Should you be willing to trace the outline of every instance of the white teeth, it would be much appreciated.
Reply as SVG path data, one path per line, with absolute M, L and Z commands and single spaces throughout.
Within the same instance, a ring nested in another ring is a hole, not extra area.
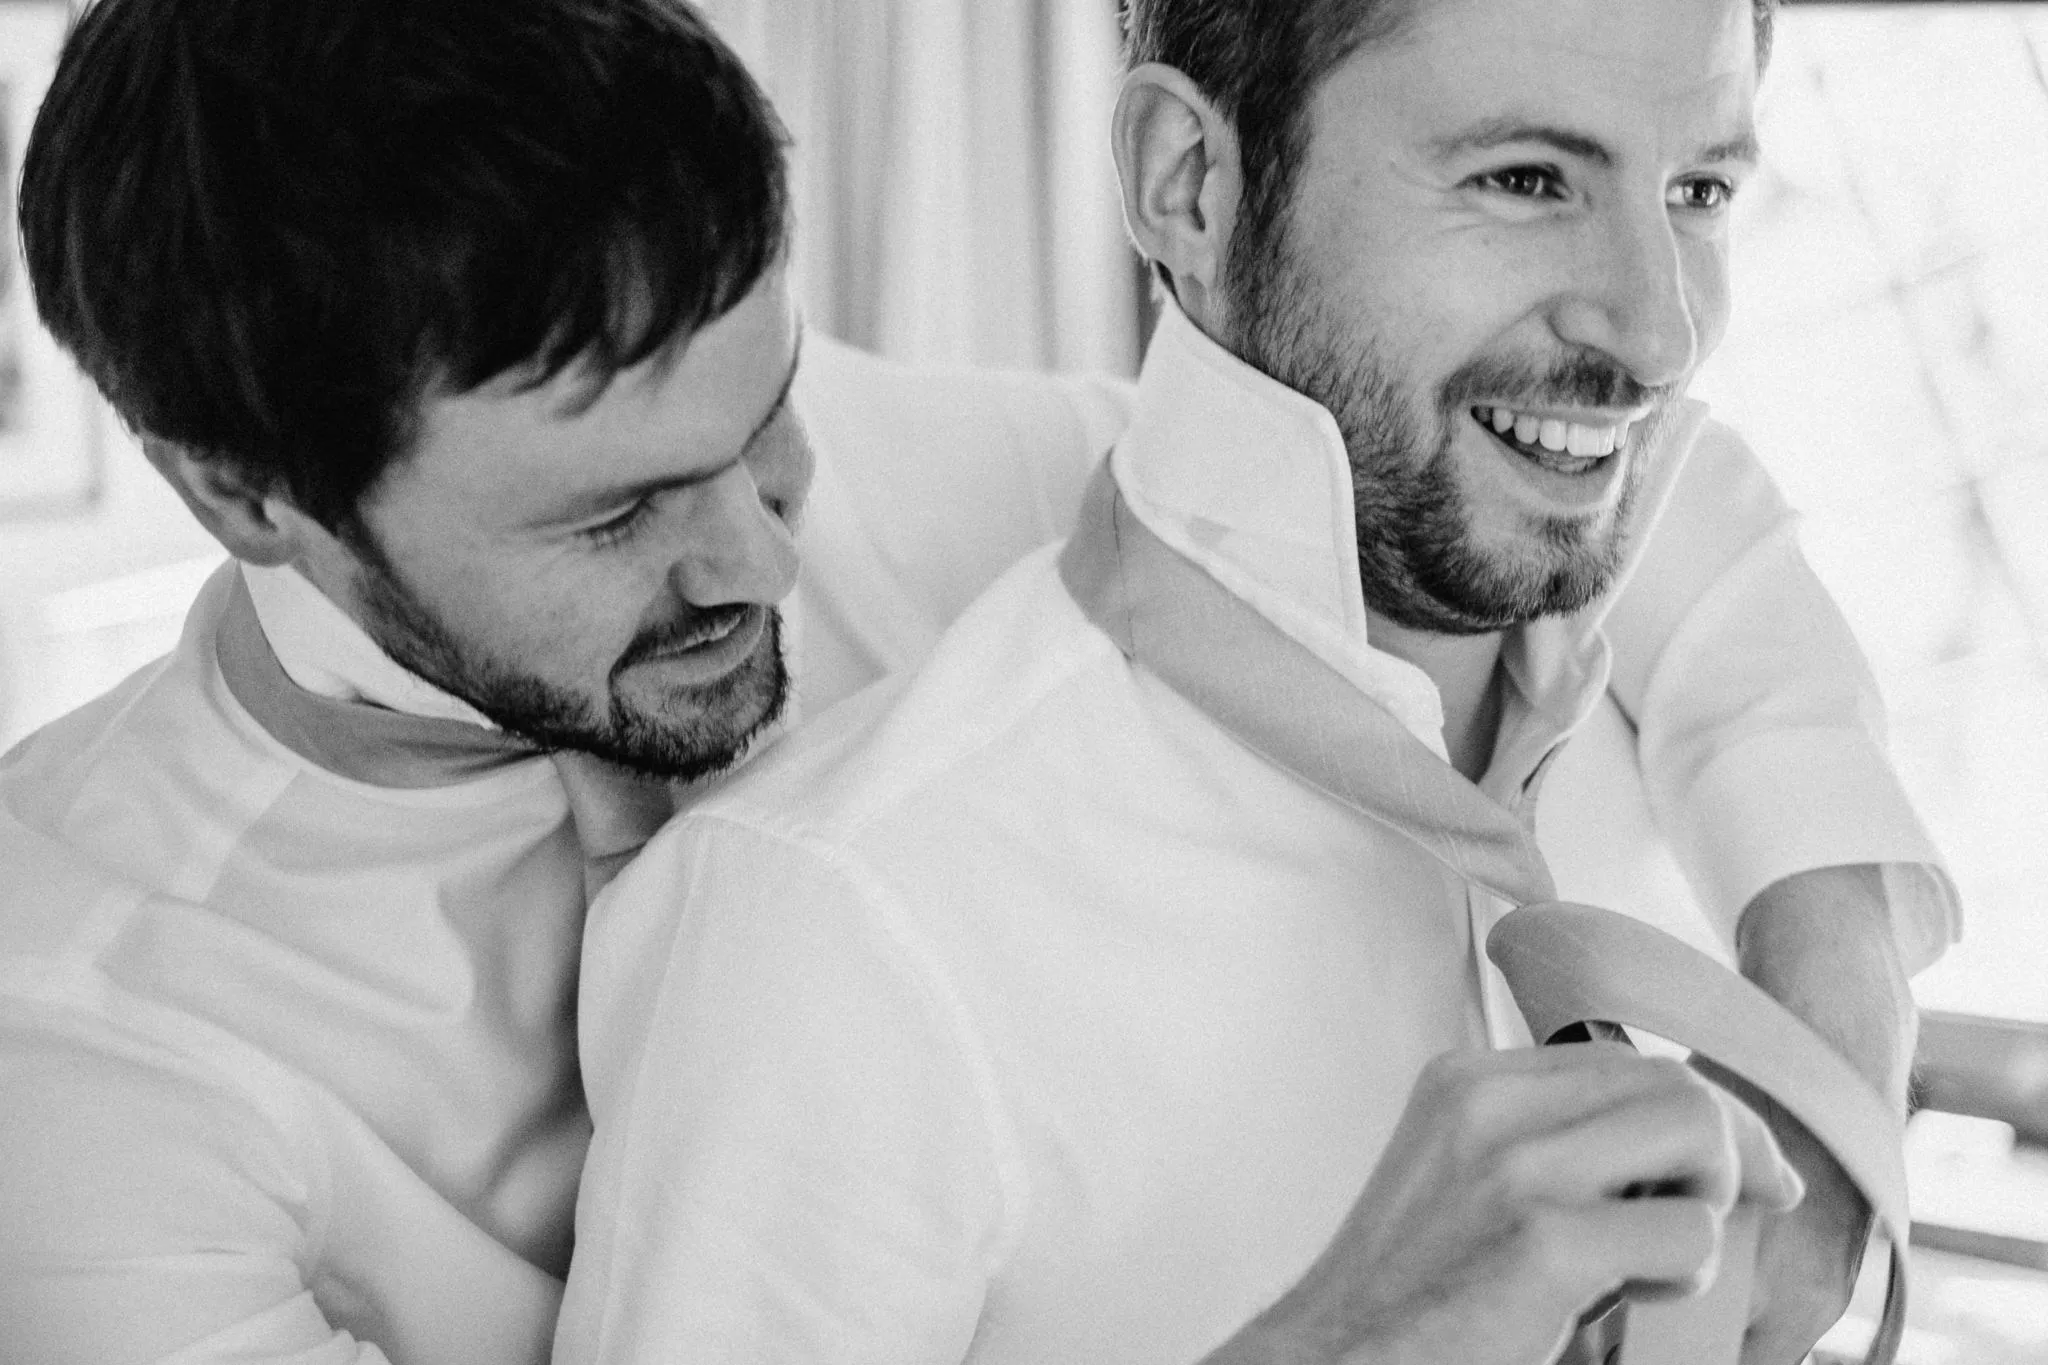
M 1601 456 L 1612 452 L 1612 428 L 1596 428 L 1575 424 L 1568 424 L 1566 434 L 1566 449 L 1574 457 Z
M 1475 418 L 1503 436 L 1512 431 L 1515 440 L 1525 445 L 1538 445 L 1549 451 L 1568 454 L 1575 458 L 1598 458 L 1607 456 L 1626 444 L 1632 424 L 1624 423 L 1613 426 L 1594 426 L 1517 414 L 1506 408 L 1480 406 L 1473 409 Z
M 708 628 L 697 633 L 689 641 L 686 647 L 696 648 L 723 640 L 737 629 L 742 620 L 738 615 L 730 619 L 715 623 Z

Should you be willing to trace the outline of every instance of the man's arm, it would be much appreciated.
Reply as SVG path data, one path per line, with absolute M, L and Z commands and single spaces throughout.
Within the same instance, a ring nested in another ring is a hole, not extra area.
M 1651 811 L 1724 943 L 1734 944 L 1738 925 L 1763 893 L 1796 874 L 1862 865 L 1885 866 L 1881 901 L 1865 905 L 1888 914 L 1903 969 L 1910 976 L 1938 957 L 1960 930 L 1956 901 L 1939 859 L 1889 761 L 1884 706 L 1859 645 L 1797 546 L 1795 517 L 1746 445 L 1728 428 L 1710 422 L 1703 431 L 1629 579 L 1604 620 L 1615 658 L 1610 691 L 1636 730 L 1637 756 Z
M 0 1270 L 0 1359 L 51 1365 L 116 1365 L 175 1357 L 181 1362 L 288 1362 L 292 1365 L 385 1365 L 382 1351 L 328 1325 L 303 1273 L 308 1243 L 304 1177 L 287 1141 L 231 1089 L 145 1044 L 59 1009 L 0 1000 Z
M 1883 866 L 1853 865 L 1797 873 L 1771 885 L 1752 899 L 1738 927 L 1738 959 L 1742 971 L 1834 1045 L 1903 1116 L 1918 1021 L 1892 930 L 1893 915 Z
M 1883 703 L 1850 629 L 1798 551 L 1792 515 L 1748 448 L 1724 427 L 1705 429 L 1640 562 L 1606 622 L 1615 653 L 1613 693 L 1637 727 L 1638 756 L 1650 804 L 1707 913 L 1735 952 L 1741 971 L 1810 1025 L 1902 1112 L 1916 1024 L 1906 976 L 1931 962 L 1955 937 L 1959 921 L 1951 886 L 1887 759 Z M 1840 1313 L 1849 1300 L 1870 1217 L 1847 1177 L 1801 1127 L 1743 1084 L 1708 1066 L 1705 1070 L 1764 1113 L 1812 1189 L 1799 1214 L 1766 1226 L 1749 1360 L 1796 1359 Z
M 1897 950 L 1884 867 L 1860 864 L 1796 873 L 1754 896 L 1737 927 L 1739 962 L 1743 972 L 1835 1046 L 1903 1118 L 1918 1021 Z M 1750 1338 L 1744 1360 L 1761 1364 L 1799 1359 L 1847 1307 L 1870 1229 L 1871 1213 L 1847 1175 L 1801 1125 L 1752 1088 L 1710 1066 L 1702 1069 L 1762 1114 L 1809 1185 L 1809 1198 L 1795 1216 L 1767 1226 L 1760 1251 Z

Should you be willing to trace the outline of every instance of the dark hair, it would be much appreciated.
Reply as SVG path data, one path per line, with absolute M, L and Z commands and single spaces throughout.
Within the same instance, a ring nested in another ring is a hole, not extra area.
M 1307 107 L 1323 81 L 1362 46 L 1394 37 L 1423 0 L 1122 0 L 1126 61 L 1130 67 L 1154 61 L 1180 70 L 1211 100 L 1237 133 L 1244 186 L 1226 272 L 1232 279 L 1257 268 L 1292 202 L 1294 179 L 1307 155 Z M 1767 61 L 1775 0 L 1753 0 L 1759 65 Z
M 469 392 L 502 375 L 535 387 L 581 363 L 596 392 L 620 371 L 671 349 L 739 303 L 783 251 L 786 232 L 785 132 L 748 72 L 684 0 L 96 0 L 69 38 L 31 136 L 19 195 L 23 241 L 38 308 L 51 330 L 138 432 L 234 465 L 335 530 L 354 527 L 360 497 L 412 446 L 425 397 Z

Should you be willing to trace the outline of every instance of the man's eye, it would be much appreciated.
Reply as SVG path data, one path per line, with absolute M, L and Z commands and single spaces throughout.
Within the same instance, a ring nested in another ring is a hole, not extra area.
M 577 534 L 588 543 L 599 548 L 606 548 L 622 544 L 631 539 L 654 514 L 654 499 L 650 496 L 637 499 L 617 515 L 603 522 L 581 529 Z
M 1720 177 L 1696 177 L 1678 182 L 1672 189 L 1671 200 L 1674 206 L 1697 212 L 1716 212 L 1729 206 L 1735 192 L 1734 184 Z
M 1561 178 L 1554 168 L 1539 166 L 1516 166 L 1486 173 L 1478 178 L 1479 185 L 1519 198 L 1563 198 L 1563 187 Z

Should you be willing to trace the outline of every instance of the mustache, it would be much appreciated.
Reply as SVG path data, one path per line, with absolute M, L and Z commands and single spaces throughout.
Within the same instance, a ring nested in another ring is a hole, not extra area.
M 1535 406 L 1622 408 L 1659 407 L 1676 395 L 1675 385 L 1644 386 L 1616 362 L 1595 352 L 1577 352 L 1544 366 L 1509 357 L 1480 357 L 1455 371 L 1441 387 L 1444 409 L 1454 412 L 1484 399 L 1499 400 L 1511 398 Z
M 755 608 L 754 604 L 736 603 L 704 608 L 691 608 L 683 615 L 640 634 L 627 647 L 611 670 L 614 676 L 634 666 L 688 647 L 707 635 L 738 627 Z

